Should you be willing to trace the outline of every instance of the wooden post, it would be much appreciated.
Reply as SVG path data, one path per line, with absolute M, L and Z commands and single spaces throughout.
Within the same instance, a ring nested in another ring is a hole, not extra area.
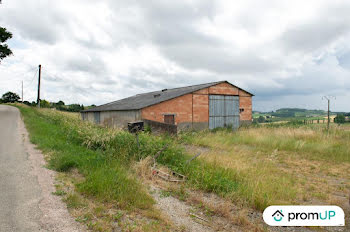
M 326 99 L 328 100 L 328 119 L 327 126 L 327 130 L 329 130 L 330 118 L 330 99 Z
M 37 105 L 39 109 L 40 107 L 40 88 L 41 74 L 41 65 L 39 65 L 39 69 L 38 82 L 38 90 L 37 101 Z

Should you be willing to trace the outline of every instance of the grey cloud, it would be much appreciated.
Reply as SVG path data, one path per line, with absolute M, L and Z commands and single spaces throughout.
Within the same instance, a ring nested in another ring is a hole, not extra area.
M 264 87 L 259 83 L 251 83 L 250 86 L 257 97 L 257 99 L 274 100 L 278 97 L 289 96 L 297 96 L 295 95 L 304 96 L 306 100 L 308 96 L 315 95 L 321 96 L 330 94 L 336 96 L 343 95 L 350 91 L 350 78 L 348 78 L 350 72 L 342 69 L 340 66 L 334 66 L 333 64 L 335 57 L 330 57 L 319 64 L 315 63 L 304 68 L 303 73 L 297 76 L 293 76 L 284 79 L 276 78 L 274 80 L 278 85 L 279 87 L 274 86 L 268 87 Z
M 81 54 L 68 58 L 66 59 L 68 60 L 64 60 L 65 64 L 65 66 L 64 64 L 65 69 L 72 71 L 78 71 L 95 74 L 96 75 L 105 75 L 106 69 L 104 62 L 100 59 L 98 58 L 99 54 Z
M 266 72 L 276 69 L 277 65 L 274 60 L 266 60 L 258 55 L 260 54 L 249 51 L 244 52 L 228 51 L 223 47 L 196 46 L 196 45 L 189 46 L 184 45 L 180 47 L 165 47 L 161 49 L 167 57 L 184 67 L 190 69 L 202 69 L 214 72 L 219 75 L 226 74 L 255 73 Z
M 0 21 L 4 21 L 5 25 L 10 27 L 17 31 L 23 38 L 38 41 L 49 44 L 53 44 L 61 38 L 61 27 L 66 23 L 66 19 L 64 17 L 64 13 L 57 8 L 52 7 L 51 1 L 41 1 L 40 4 L 35 4 L 27 1 L 23 1 L 20 5 L 10 8 L 5 11 L 1 12 Z
M 167 88 L 171 88 L 202 83 L 207 82 L 213 81 L 213 76 L 201 74 L 200 76 L 187 73 L 168 73 L 162 70 L 154 69 L 148 68 L 150 69 L 139 68 L 141 69 L 136 69 L 132 71 L 128 77 L 122 77 L 128 81 L 124 84 L 125 88 L 131 88 L 140 89 L 146 92 L 152 90 L 158 90 Z
M 198 21 L 204 19 L 211 19 L 215 13 L 215 5 L 210 1 L 200 1 L 197 5 L 185 4 L 175 1 L 170 4 L 163 1 L 152 1 L 153 4 L 147 6 L 145 13 L 148 20 L 148 25 L 152 32 L 152 39 L 157 44 L 168 46 L 174 46 L 185 43 L 188 44 L 213 44 L 217 43 L 216 39 L 206 36 L 201 33 L 199 33 L 195 26 Z
M 350 51 L 348 51 L 344 53 L 339 55 L 338 57 L 339 63 L 340 66 L 350 71 Z
M 341 8 L 339 7 L 331 7 L 326 11 L 319 12 L 318 17 L 313 20 L 314 21 L 306 22 L 300 25 L 295 25 L 287 29 L 281 36 L 280 41 L 285 49 L 289 52 L 313 52 L 328 45 L 333 42 L 349 33 L 350 25 L 350 17 L 349 13 L 350 9 L 350 5 L 348 4 Z
M 269 61 L 262 58 L 254 51 L 243 51 L 239 48 L 227 49 L 227 45 L 219 38 L 206 35 L 198 31 L 196 23 L 203 19 L 212 20 L 216 13 L 216 8 L 212 1 L 201 1 L 196 6 L 175 2 L 152 1 L 146 5 L 141 5 L 145 18 L 143 23 L 148 30 L 149 38 L 151 41 L 167 59 L 175 62 L 182 67 L 193 70 L 207 70 L 211 72 L 215 72 L 220 75 L 230 73 L 265 72 L 274 69 L 277 64 L 273 61 Z

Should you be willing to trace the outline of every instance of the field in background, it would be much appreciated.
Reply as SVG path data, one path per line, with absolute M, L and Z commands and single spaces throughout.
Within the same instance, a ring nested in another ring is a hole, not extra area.
M 266 123 L 277 122 L 299 121 L 303 121 L 307 120 L 309 121 L 313 121 L 313 123 L 325 123 L 327 122 L 326 117 L 327 119 L 327 112 L 322 110 L 311 110 L 295 108 L 284 108 L 271 112 L 256 112 L 258 111 L 253 112 L 253 117 L 254 121 L 258 122 L 259 117 L 263 117 L 264 118 Z M 332 112 L 330 114 L 331 122 L 333 122 L 333 120 L 337 114 Z
M 187 176 L 187 182 L 178 189 L 168 189 L 163 195 L 173 194 L 183 200 L 189 197 L 186 191 L 197 193 L 210 193 L 241 207 L 261 212 L 269 204 L 335 204 L 343 207 L 349 216 L 348 198 L 350 186 L 350 126 L 333 126 L 329 132 L 324 130 L 324 125 L 297 125 L 291 124 L 243 128 L 236 132 L 225 130 L 180 133 L 178 137 L 156 136 L 146 133 L 140 134 L 140 148 L 138 148 L 134 136 L 127 132 L 100 127 L 93 124 L 81 121 L 77 114 L 67 113 L 51 110 L 19 106 L 32 141 L 46 154 L 50 168 L 60 172 L 55 194 L 63 197 L 72 214 L 79 221 L 86 224 L 90 229 L 97 231 L 110 231 L 118 227 L 128 231 L 180 231 L 154 206 L 155 202 L 148 184 L 139 174 L 140 169 L 135 170 L 135 166 L 153 156 L 167 144 L 168 148 L 157 159 L 158 163 Z M 237 224 L 249 225 L 246 215 L 229 220 L 237 220 Z M 218 214 L 228 216 L 234 212 L 228 208 L 225 213 L 217 209 Z M 198 152 L 202 153 L 198 158 L 188 163 L 189 159 Z M 149 174 L 150 165 L 144 168 Z M 208 208 L 210 213 L 217 212 Z M 246 231 L 252 231 L 250 226 Z

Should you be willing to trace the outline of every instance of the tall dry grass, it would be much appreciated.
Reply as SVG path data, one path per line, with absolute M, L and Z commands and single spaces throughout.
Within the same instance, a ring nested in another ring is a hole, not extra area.
M 324 160 L 335 162 L 350 162 L 350 131 L 334 126 L 327 132 L 324 127 L 316 126 L 294 127 L 285 127 L 281 126 L 277 127 L 244 128 L 236 133 L 229 132 L 225 130 L 218 131 L 214 133 L 208 132 L 199 133 L 193 136 L 184 135 L 184 141 L 193 144 L 201 146 L 208 146 L 214 148 L 222 148 L 220 147 L 230 148 L 235 145 L 240 145 L 244 144 L 253 148 L 257 148 L 261 151 L 267 152 L 271 152 L 275 150 L 295 152 L 303 158 L 307 159 Z
M 350 132 L 341 127 L 333 126 L 329 132 L 325 131 L 323 127 L 311 125 L 312 126 L 295 126 L 261 127 L 243 128 L 236 132 L 229 131 L 224 129 L 213 132 L 208 131 L 198 132 L 187 132 L 180 135 L 179 142 L 185 144 L 190 144 L 199 147 L 207 147 L 199 158 L 220 167 L 235 170 L 240 179 L 240 183 L 245 187 L 231 194 L 233 199 L 243 199 L 260 210 L 269 204 L 289 204 L 299 202 L 304 198 L 316 197 L 322 200 L 330 195 L 326 182 L 321 184 L 316 175 L 328 175 L 330 169 L 321 170 L 322 167 L 333 167 L 344 166 L 344 162 L 350 165 Z M 316 180 L 321 188 L 310 189 L 307 185 Z M 343 178 L 348 178 L 344 173 Z

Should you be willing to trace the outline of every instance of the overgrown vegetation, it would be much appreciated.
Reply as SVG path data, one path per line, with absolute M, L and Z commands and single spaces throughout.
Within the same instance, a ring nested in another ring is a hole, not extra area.
M 310 173 L 335 176 L 339 175 L 344 182 L 334 188 L 341 186 L 344 191 L 350 186 L 349 177 L 346 171 L 350 166 L 350 130 L 338 129 L 334 124 L 329 132 L 319 125 L 304 125 L 294 121 L 284 124 L 254 125 L 235 132 L 225 129 L 211 131 L 181 133 L 177 138 L 166 136 L 154 136 L 148 132 L 140 134 L 140 147 L 138 148 L 134 135 L 124 131 L 105 128 L 83 121 L 76 114 L 19 106 L 33 142 L 42 150 L 49 155 L 49 164 L 51 168 L 64 173 L 76 168 L 85 177 L 74 184 L 79 194 L 97 201 L 115 205 L 119 208 L 134 212 L 139 210 L 152 212 L 154 201 L 141 182 L 137 179 L 132 167 L 134 163 L 154 155 L 167 144 L 167 148 L 157 159 L 158 163 L 187 176 L 186 187 L 215 193 L 232 201 L 261 211 L 270 204 L 287 204 L 314 199 L 330 200 L 323 187 L 332 192 L 323 180 L 315 179 L 309 184 Z M 79 205 L 78 196 L 64 193 L 59 189 L 55 194 L 65 196 L 70 205 Z M 188 163 L 192 155 L 198 152 L 197 148 L 204 154 Z M 164 223 L 161 231 L 168 227 Z M 195 150 L 188 149 L 189 145 Z M 151 226 L 151 230 L 158 230 Z
M 60 172 L 66 172 L 76 167 L 85 178 L 81 183 L 77 183 L 76 187 L 79 192 L 103 201 L 109 202 L 116 201 L 119 207 L 129 209 L 151 209 L 154 201 L 146 192 L 139 181 L 132 175 L 130 167 L 132 163 L 153 155 L 167 144 L 169 146 L 158 159 L 159 163 L 167 166 L 174 170 L 184 174 L 188 177 L 188 184 L 193 187 L 226 196 L 243 188 L 235 170 L 216 167 L 215 164 L 195 160 L 188 164 L 189 157 L 185 154 L 184 150 L 177 145 L 174 139 L 168 136 L 160 137 L 144 133 L 140 134 L 140 147 L 138 149 L 134 136 L 127 132 L 104 128 L 80 120 L 76 115 L 67 113 L 28 107 L 19 107 L 31 136 L 31 141 L 39 146 L 37 147 L 50 155 L 49 162 L 50 167 Z
M 43 108 L 49 108 L 56 109 L 61 111 L 74 112 L 79 112 L 83 110 L 95 107 L 95 105 L 87 106 L 82 105 L 78 104 L 69 104 L 67 105 L 62 101 L 61 100 L 57 102 L 50 102 L 44 99 L 43 98 L 40 102 L 40 107 Z M 24 101 L 23 103 L 28 106 L 37 106 L 37 102 L 33 101 L 31 103 L 27 101 Z M 15 102 L 17 102 L 16 100 Z
M 141 210 L 148 212 L 154 211 L 153 207 L 154 201 L 145 188 L 130 172 L 126 164 L 125 159 L 128 155 L 124 152 L 137 148 L 132 139 L 127 133 L 109 130 L 86 123 L 81 122 L 76 114 L 66 113 L 56 111 L 19 106 L 27 128 L 30 133 L 30 141 L 37 145 L 40 150 L 49 155 L 48 162 L 50 168 L 60 172 L 67 172 L 73 169 L 77 169 L 84 177 L 80 182 L 75 183 L 76 190 L 83 196 L 94 199 L 94 201 L 113 204 L 118 208 L 130 211 Z M 84 207 L 79 202 L 76 194 L 68 194 L 66 197 L 67 202 L 74 208 L 79 207 Z M 110 149 L 112 141 L 117 142 L 124 142 L 125 148 L 122 150 Z M 114 140 L 115 135 L 119 136 Z
M 238 188 L 238 197 L 247 201 L 256 208 L 261 209 L 270 204 L 290 204 L 307 201 L 315 198 L 324 201 L 329 201 L 332 197 L 330 193 L 338 190 L 339 186 L 346 189 L 350 187 L 350 178 L 348 170 L 350 166 L 350 129 L 344 128 L 333 125 L 328 133 L 322 125 L 305 125 L 294 122 L 284 124 L 277 124 L 257 125 L 247 128 L 241 128 L 237 133 L 224 129 L 220 129 L 213 132 L 208 131 L 180 134 L 181 143 L 191 145 L 193 150 L 205 150 L 200 158 L 221 167 L 234 170 L 240 178 L 243 188 Z M 342 191 L 345 197 L 349 193 Z M 331 176 L 334 180 L 328 180 Z

